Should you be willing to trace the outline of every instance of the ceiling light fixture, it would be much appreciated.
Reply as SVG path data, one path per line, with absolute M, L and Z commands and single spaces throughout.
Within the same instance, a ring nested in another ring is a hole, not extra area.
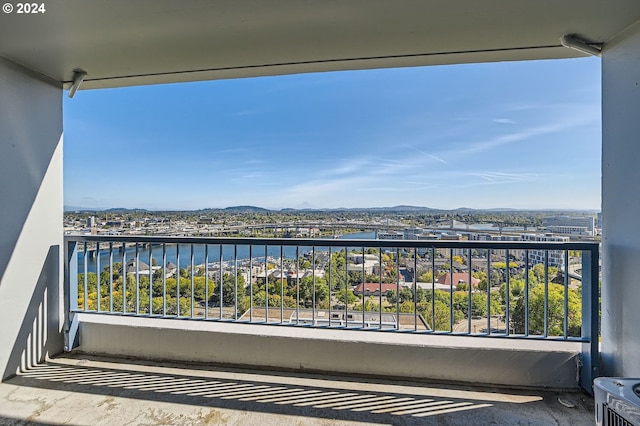
M 75 69 L 77 70 L 74 70 L 73 82 L 69 91 L 69 98 L 73 98 L 77 90 L 78 90 L 84 79 L 87 74 L 85 71 L 79 69 Z
M 563 46 L 574 49 L 587 54 L 600 57 L 602 48 L 602 43 L 591 43 L 584 40 L 580 38 L 573 34 L 568 34 L 561 37 L 560 39 Z

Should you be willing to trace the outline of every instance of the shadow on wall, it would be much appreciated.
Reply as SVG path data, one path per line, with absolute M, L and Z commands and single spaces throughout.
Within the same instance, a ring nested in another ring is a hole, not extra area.
M 62 87 L 55 87 L 55 82 L 43 80 L 42 76 L 0 57 L 0 92 L 2 96 L 0 103 L 0 179 L 3 183 L 0 187 L 0 217 L 3 223 L 0 229 L 0 285 L 14 250 L 40 190 L 62 135 Z
M 24 312 L 24 316 L 10 355 L 6 368 L 2 376 L 3 381 L 16 375 L 17 371 L 24 371 L 44 361 L 47 356 L 59 353 L 62 347 L 62 336 L 60 329 L 58 294 L 58 283 L 60 259 L 60 247 L 55 245 L 50 247 L 28 305 Z

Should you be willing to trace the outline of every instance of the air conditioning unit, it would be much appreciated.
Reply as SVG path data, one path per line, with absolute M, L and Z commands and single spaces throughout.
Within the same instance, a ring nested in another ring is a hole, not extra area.
M 640 379 L 602 377 L 594 380 L 595 413 L 596 423 L 599 426 L 640 426 Z

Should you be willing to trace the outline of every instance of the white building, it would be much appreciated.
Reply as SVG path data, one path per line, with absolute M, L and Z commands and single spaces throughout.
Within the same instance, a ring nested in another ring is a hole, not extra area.
M 549 232 L 557 232 L 550 229 L 550 228 L 559 227 L 567 230 L 573 227 L 580 228 L 586 228 L 587 235 L 591 236 L 595 235 L 595 227 L 596 219 L 594 215 L 589 216 L 551 216 L 543 219 L 543 225 L 547 230 Z M 566 231 L 561 233 L 567 233 Z
M 379 231 L 377 234 L 377 239 L 390 240 L 401 240 L 405 239 L 403 233 L 399 232 L 395 232 L 391 231 L 387 232 Z
M 553 266 L 560 267 L 564 265 L 565 253 L 563 250 L 541 250 L 529 249 L 528 254 L 529 262 L 534 264 L 539 263 L 544 263 L 545 261 L 546 254 L 548 251 L 548 265 Z M 568 242 L 570 237 L 563 236 L 559 236 L 548 234 L 522 234 L 519 238 L 523 241 L 552 242 Z
M 559 234 L 579 236 L 593 236 L 594 234 L 593 230 L 589 230 L 587 226 L 580 226 L 558 225 L 551 225 L 553 226 L 548 226 L 544 229 L 548 232 Z

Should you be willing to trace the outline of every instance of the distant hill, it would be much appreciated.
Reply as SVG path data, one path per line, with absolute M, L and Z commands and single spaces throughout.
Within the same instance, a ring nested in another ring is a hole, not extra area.
M 130 213 L 145 212 L 149 212 L 149 210 L 138 208 L 130 208 L 132 209 L 126 208 L 109 208 L 111 209 L 102 210 L 103 212 L 108 213 Z
M 79 206 L 65 205 L 63 208 L 65 212 L 94 212 L 101 211 L 104 209 L 96 208 L 81 207 Z
M 196 210 L 183 210 L 203 214 L 219 212 L 244 213 L 259 213 L 280 212 L 284 213 L 307 212 L 327 213 L 350 212 L 377 213 L 440 213 L 481 214 L 490 213 L 501 214 L 518 213 L 547 214 L 592 214 L 598 210 L 543 209 L 486 208 L 478 209 L 466 207 L 460 207 L 456 209 L 440 209 L 423 206 L 401 205 L 382 207 L 370 207 L 348 208 L 344 207 L 334 208 L 312 208 L 307 202 L 297 208 L 270 209 L 249 205 L 231 206 L 224 208 L 207 208 Z M 150 210 L 139 208 L 93 208 L 65 205 L 64 212 L 87 212 L 120 213 L 181 212 L 181 210 Z
M 273 210 L 271 210 L 259 207 L 253 206 L 232 206 L 224 209 L 224 211 L 237 212 L 269 212 Z

